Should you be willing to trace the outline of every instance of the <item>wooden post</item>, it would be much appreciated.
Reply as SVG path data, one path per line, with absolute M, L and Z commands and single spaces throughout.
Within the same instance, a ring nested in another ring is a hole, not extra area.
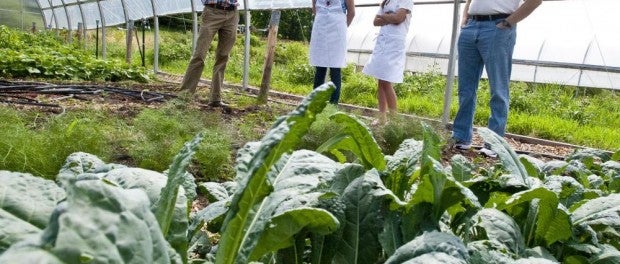
M 78 43 L 82 43 L 83 39 L 82 40 L 83 24 L 82 22 L 79 22 L 77 26 L 77 32 L 76 32 Z
M 126 61 L 129 65 L 131 63 L 132 47 L 132 39 L 134 28 L 134 22 L 133 20 L 129 20 L 127 24 L 126 31 Z
M 263 70 L 263 76 L 259 92 L 257 99 L 258 104 L 264 104 L 267 102 L 271 76 L 271 72 L 274 60 L 276 42 L 277 38 L 278 27 L 281 13 L 280 10 L 273 10 L 271 14 L 270 24 L 268 29 L 267 48 Z

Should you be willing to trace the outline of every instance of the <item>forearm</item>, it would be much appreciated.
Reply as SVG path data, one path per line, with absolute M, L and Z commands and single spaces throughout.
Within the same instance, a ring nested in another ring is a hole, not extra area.
M 355 8 L 354 1 L 352 0 L 346 0 L 347 8 L 347 12 L 346 16 L 347 18 L 347 25 L 348 27 L 351 23 L 355 15 Z
M 542 0 L 527 0 L 513 13 L 507 18 L 505 19 L 512 25 L 514 25 L 521 21 L 531 14 L 542 2 Z
M 462 27 L 466 25 L 469 17 L 468 12 L 471 0 L 467 0 L 467 1 L 464 7 L 463 14 L 462 12 L 461 25 L 460 23 L 461 27 Z
M 405 9 L 400 9 L 396 11 L 398 12 L 388 13 L 377 15 L 376 21 L 378 19 L 384 23 L 384 25 L 389 24 L 399 24 L 403 22 L 406 18 L 407 15 L 409 11 Z

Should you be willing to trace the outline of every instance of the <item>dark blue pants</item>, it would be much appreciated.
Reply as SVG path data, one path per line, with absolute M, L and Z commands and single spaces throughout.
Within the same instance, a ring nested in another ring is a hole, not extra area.
M 334 104 L 338 104 L 340 96 L 341 84 L 341 68 L 329 68 L 330 76 L 330 80 L 335 84 L 335 90 L 332 94 L 330 99 L 330 103 Z M 315 88 L 325 83 L 325 80 L 327 71 L 327 67 L 315 67 L 316 69 L 314 79 L 314 88 Z

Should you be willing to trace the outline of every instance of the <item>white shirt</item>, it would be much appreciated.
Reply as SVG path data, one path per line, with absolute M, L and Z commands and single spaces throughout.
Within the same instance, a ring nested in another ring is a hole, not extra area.
M 413 5 L 414 5 L 413 0 L 389 0 L 384 6 L 383 8 L 379 8 L 378 14 L 395 13 L 397 10 L 402 8 L 410 11 L 406 16 L 405 20 L 401 23 L 396 25 L 392 24 L 386 25 L 381 27 L 380 33 L 391 35 L 395 35 L 406 36 L 408 32 L 411 19 L 412 15 Z
M 511 14 L 519 7 L 523 0 L 471 0 L 469 8 L 468 14 L 473 15 L 482 15 L 505 14 Z

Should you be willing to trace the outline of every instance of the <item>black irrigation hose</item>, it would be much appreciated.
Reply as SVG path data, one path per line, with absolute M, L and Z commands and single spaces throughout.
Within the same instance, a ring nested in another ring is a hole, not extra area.
M 37 101 L 28 100 L 24 101 L 14 100 L 9 100 L 1 99 L 0 97 L 0 103 L 17 104 L 27 105 L 40 106 L 46 107 L 63 108 L 59 105 L 55 104 L 42 103 Z
M 134 90 L 123 88 L 109 86 L 93 85 L 57 85 L 45 83 L 23 82 L 13 82 L 0 80 L 0 97 L 4 94 L 36 93 L 41 94 L 74 95 L 94 94 L 111 93 L 126 96 L 141 100 L 147 102 L 157 101 L 161 102 L 178 97 L 176 95 L 142 90 Z M 12 100 L 3 100 L 4 103 L 19 103 Z M 37 105 L 46 106 L 43 102 Z

